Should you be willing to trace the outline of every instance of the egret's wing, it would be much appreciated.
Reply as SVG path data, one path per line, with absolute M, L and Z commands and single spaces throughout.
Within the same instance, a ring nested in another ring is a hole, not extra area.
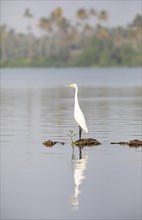
M 86 133 L 88 133 L 88 129 L 86 123 L 85 118 L 82 111 L 79 106 L 77 106 L 74 111 L 74 116 L 76 121 Z

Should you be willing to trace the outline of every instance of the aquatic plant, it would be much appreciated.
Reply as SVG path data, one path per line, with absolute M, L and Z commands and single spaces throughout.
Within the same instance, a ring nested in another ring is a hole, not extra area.
M 73 130 L 69 130 L 70 133 L 67 133 L 67 134 L 71 139 L 71 144 L 73 148 L 75 145 L 75 141 L 73 140 L 73 136 L 74 138 L 77 134 L 76 133 L 75 134 Z

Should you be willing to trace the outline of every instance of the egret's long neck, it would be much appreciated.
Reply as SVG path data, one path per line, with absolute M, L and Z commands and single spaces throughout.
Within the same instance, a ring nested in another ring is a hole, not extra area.
M 75 90 L 75 105 L 78 105 L 79 107 L 78 96 L 78 87 L 76 87 Z

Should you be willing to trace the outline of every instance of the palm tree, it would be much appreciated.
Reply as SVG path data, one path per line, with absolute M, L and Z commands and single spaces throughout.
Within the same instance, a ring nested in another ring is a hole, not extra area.
M 31 59 L 33 55 L 32 52 L 33 54 L 32 49 L 32 32 L 31 19 L 33 18 L 33 14 L 31 13 L 29 8 L 27 8 L 27 10 L 26 8 L 23 16 L 28 19 L 28 23 L 29 23 L 27 27 L 27 28 L 29 35 L 28 39 L 29 37 L 28 41 L 30 41 L 28 43 L 29 45 L 28 58 Z
M 94 31 L 92 27 L 89 23 L 86 23 L 84 26 L 84 30 L 83 28 L 85 35 L 84 44 L 85 48 L 86 48 L 90 47 L 92 35 L 93 35 L 93 31 Z
M 63 15 L 63 12 L 62 8 L 59 7 L 55 9 L 51 12 L 50 18 L 51 22 L 57 27 L 58 26 L 58 22 L 62 19 Z
M 130 27 L 141 28 L 142 28 L 142 16 L 138 14 L 138 16 L 137 14 L 132 22 L 132 24 L 130 24 Z
M 109 34 L 108 29 L 107 29 L 103 27 L 101 26 L 103 25 L 98 24 L 97 29 L 97 33 L 96 33 L 99 39 L 104 40 L 106 40 L 109 36 Z M 108 13 L 106 11 L 102 10 L 98 15 L 98 20 L 99 18 L 100 22 L 107 21 L 108 19 Z
M 97 17 L 98 14 L 96 10 L 92 8 L 90 10 L 90 15 L 94 17 Z
M 34 16 L 32 15 L 29 8 L 26 8 L 24 14 L 25 17 L 29 17 L 30 18 Z
M 68 20 L 64 17 L 63 13 L 63 9 L 60 7 L 55 8 L 53 11 L 52 11 L 50 16 L 50 20 L 52 24 L 53 30 L 54 31 L 52 40 L 53 42 L 53 46 L 55 54 L 59 54 L 59 52 L 62 48 L 63 50 L 62 45 L 64 45 L 64 41 L 67 35 L 69 27 L 70 27 L 70 24 Z
M 97 18 L 98 14 L 96 10 L 92 8 L 90 10 L 90 15 Z
M 76 16 L 79 21 L 79 23 L 81 27 L 81 35 L 83 47 L 84 49 L 86 47 L 85 43 L 86 31 L 85 33 L 86 29 L 85 27 L 86 25 L 86 21 L 88 20 L 89 16 L 88 12 L 84 9 L 82 8 L 80 9 L 78 9 L 76 13 Z M 81 20 L 81 25 L 80 23 Z
M 129 34 L 131 41 L 132 39 L 133 44 L 133 48 L 136 50 L 138 50 L 140 45 L 141 48 L 141 41 L 142 25 L 142 16 L 138 14 L 139 15 L 136 15 L 132 22 L 129 26 Z
M 41 17 L 37 26 L 43 31 L 44 31 L 45 34 L 47 34 L 46 37 L 41 38 L 41 41 L 39 41 L 40 45 L 39 43 L 39 49 L 40 55 L 42 55 L 44 50 L 43 45 L 43 44 L 47 45 L 45 46 L 46 48 L 46 52 L 47 54 L 50 53 L 51 49 L 50 49 L 52 46 L 52 41 L 51 34 L 53 33 L 53 29 L 52 24 L 50 18 L 42 17 Z
M 1 42 L 1 49 L 0 47 L 1 51 L 1 57 L 5 63 L 6 59 L 7 61 L 7 48 L 6 48 L 8 37 L 8 28 L 6 24 L 4 24 L 0 26 L 0 30 Z
M 82 21 L 88 19 L 88 14 L 86 10 L 82 8 L 80 9 L 78 9 L 76 13 L 77 18 L 81 20 Z
M 39 27 L 44 31 L 50 33 L 52 32 L 52 25 L 49 18 L 41 17 L 43 18 L 40 18 L 38 26 Z
M 8 52 L 8 56 L 11 57 L 16 57 L 17 54 L 18 56 L 20 55 L 18 54 L 17 53 L 19 46 L 18 48 L 19 44 L 16 48 L 15 44 L 17 43 L 15 38 L 16 38 L 15 30 L 14 29 L 10 29 L 9 32 L 8 37 L 10 40 L 9 39 Z
M 58 23 L 58 27 L 60 31 L 61 32 L 65 35 L 66 35 L 71 27 L 70 21 L 66 18 L 64 17 L 62 17 L 60 21 Z
M 80 9 L 78 9 L 76 13 L 76 16 L 79 22 L 78 21 L 78 26 L 79 26 L 83 29 L 84 28 L 84 24 L 86 20 L 87 20 L 89 16 L 86 10 L 82 8 Z
M 107 21 L 109 17 L 107 11 L 101 10 L 103 11 L 100 11 L 99 15 L 98 13 L 98 19 L 101 21 Z
M 32 27 L 30 23 L 32 17 L 33 19 L 33 14 L 31 13 L 29 8 L 27 8 L 27 10 L 26 8 L 23 16 L 29 20 L 29 26 L 28 24 L 27 28 L 30 33 L 32 29 Z

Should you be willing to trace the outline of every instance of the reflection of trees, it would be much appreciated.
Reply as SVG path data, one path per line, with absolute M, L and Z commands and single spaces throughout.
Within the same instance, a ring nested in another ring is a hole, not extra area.
M 73 192 L 71 201 L 73 208 L 78 209 L 79 207 L 79 199 L 78 197 L 81 192 L 80 189 L 79 189 L 82 183 L 85 178 L 85 176 L 84 172 L 85 172 L 88 159 L 88 155 L 86 154 L 82 154 L 81 149 L 80 147 L 79 150 L 79 159 L 77 159 L 74 153 L 74 149 L 73 148 L 72 161 L 72 166 L 74 182 L 74 192 Z

